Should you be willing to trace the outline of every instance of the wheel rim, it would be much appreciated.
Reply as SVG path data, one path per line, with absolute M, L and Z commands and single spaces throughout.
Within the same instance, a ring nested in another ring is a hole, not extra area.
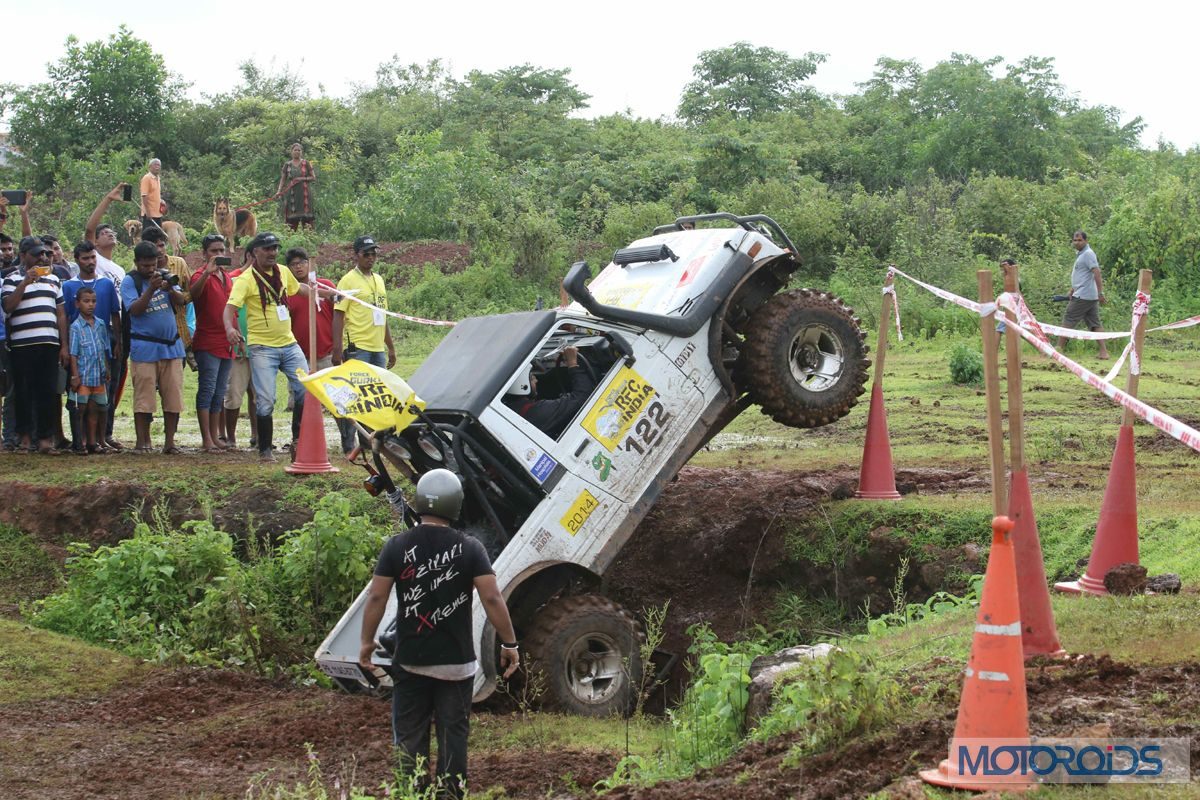
M 568 685 L 572 695 L 581 702 L 589 704 L 602 704 L 608 702 L 620 691 L 624 672 L 621 652 L 612 638 L 602 633 L 590 633 L 576 639 L 566 653 L 566 673 Z
M 844 366 L 844 356 L 840 339 L 826 326 L 814 323 L 803 327 L 792 340 L 789 350 L 789 364 L 792 376 L 800 386 L 811 392 L 823 392 L 834 386 L 842 374 Z

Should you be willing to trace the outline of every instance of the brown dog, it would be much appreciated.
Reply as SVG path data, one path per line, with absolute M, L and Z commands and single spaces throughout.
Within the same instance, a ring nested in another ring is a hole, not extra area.
M 185 233 L 182 227 L 179 223 L 168 220 L 162 222 L 162 228 L 167 237 L 168 245 L 172 255 L 178 256 L 182 256 L 184 247 L 188 244 Z
M 162 222 L 162 228 L 167 238 L 171 254 L 178 256 L 183 255 L 183 248 L 188 244 L 184 230 L 179 223 L 170 220 Z M 123 227 L 132 244 L 139 240 L 143 227 L 141 221 L 136 219 L 130 219 L 123 222 Z
M 227 242 L 233 247 L 237 246 L 239 237 L 254 237 L 257 233 L 257 221 L 255 215 L 248 209 L 231 209 L 227 199 L 221 198 L 215 202 L 213 214 L 213 224 L 218 233 L 224 236 Z

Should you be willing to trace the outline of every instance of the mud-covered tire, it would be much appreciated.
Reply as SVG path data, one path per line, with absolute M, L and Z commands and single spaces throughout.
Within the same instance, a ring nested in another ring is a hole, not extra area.
M 629 611 L 600 595 L 589 594 L 556 599 L 542 608 L 525 640 L 525 649 L 530 661 L 530 679 L 543 688 L 542 706 L 584 716 L 606 716 L 629 713 L 634 706 L 642 675 L 641 652 L 646 637 L 642 627 Z
M 738 376 L 762 411 L 776 421 L 792 427 L 809 428 L 827 425 L 846 415 L 864 392 L 869 363 L 865 336 L 853 311 L 839 298 L 829 293 L 807 289 L 796 289 L 776 295 L 755 311 L 745 328 L 745 344 L 738 362 Z

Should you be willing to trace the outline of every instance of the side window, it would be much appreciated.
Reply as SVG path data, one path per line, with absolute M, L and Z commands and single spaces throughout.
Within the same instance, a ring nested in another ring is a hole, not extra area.
M 559 440 L 578 414 L 588 403 L 599 387 L 604 385 L 621 356 L 603 332 L 564 324 L 554 329 L 539 348 L 538 353 L 509 386 L 513 391 L 505 395 L 504 402 L 531 425 L 552 439 Z

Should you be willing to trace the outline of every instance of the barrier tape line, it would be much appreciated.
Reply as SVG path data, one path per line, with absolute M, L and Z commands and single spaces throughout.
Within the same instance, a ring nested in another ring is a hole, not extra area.
M 1043 354 L 1070 371 L 1090 386 L 1099 390 L 1112 400 L 1130 411 L 1138 417 L 1200 453 L 1200 432 L 1195 429 L 1133 397 L 1060 353 L 1051 345 L 1038 339 L 1032 332 L 1017 324 L 1016 329 L 1026 340 Z
M 1173 417 L 1154 408 L 1121 390 L 1108 381 L 1058 352 L 1049 342 L 1039 339 L 1037 335 L 1019 323 L 1008 320 L 1008 324 L 1014 324 L 1018 333 L 1040 352 L 1107 396 L 1116 403 L 1129 410 L 1136 416 L 1200 453 L 1200 432 Z M 897 268 L 891 267 L 889 269 L 941 297 L 985 317 L 995 313 L 996 304 L 991 303 L 982 305 L 913 278 Z M 1189 319 L 1152 329 L 1156 330 L 1186 327 L 1200 323 L 1200 315 Z M 1002 295 L 1001 299 L 1006 307 L 1016 304 L 1010 296 Z M 1148 312 L 1149 296 L 1143 295 L 1145 302 Z M 1126 333 L 1119 336 L 1132 336 Z M 1053 326 L 1041 326 L 1048 329 Z
M 1046 334 L 1084 340 L 1117 339 L 1130 338 L 1131 331 L 1092 332 L 1066 328 L 1048 323 L 1038 322 L 1040 329 Z M 889 273 L 899 275 L 939 297 L 978 314 L 986 316 L 978 303 L 917 279 L 893 266 L 888 266 Z M 1200 314 L 1185 319 L 1147 329 L 1147 333 L 1169 330 L 1177 330 L 1200 325 Z
M 383 309 L 353 296 L 359 290 L 339 290 L 339 294 L 344 298 L 376 311 L 395 318 L 419 324 L 443 327 L 454 327 L 457 323 L 452 321 L 434 320 L 407 315 Z

